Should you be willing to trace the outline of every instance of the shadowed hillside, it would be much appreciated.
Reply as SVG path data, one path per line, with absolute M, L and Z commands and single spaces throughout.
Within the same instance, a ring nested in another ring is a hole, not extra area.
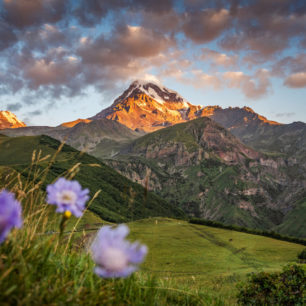
M 85 153 L 80 152 L 65 144 L 53 163 L 49 165 L 50 158 L 39 163 L 38 167 L 43 169 L 49 166 L 50 168 L 42 187 L 53 181 L 58 177 L 68 173 L 67 171 L 79 163 L 79 171 L 76 171 L 75 179 L 79 181 L 83 187 L 89 188 L 92 196 L 96 191 L 101 190 L 100 194 L 90 207 L 90 209 L 104 219 L 119 222 L 153 216 L 183 216 L 182 212 L 164 200 L 152 193 L 147 191 L 141 186 L 132 182 L 115 171 L 97 159 Z M 46 136 L 33 136 L 29 137 L 15 137 L 17 138 L 3 137 L 0 138 L 0 166 L 5 166 L 4 174 L 1 183 L 6 184 L 4 178 L 11 168 L 20 173 L 26 178 L 29 172 L 29 168 L 33 152 L 35 149 L 37 154 L 41 150 L 41 156 L 51 155 L 55 154 L 60 144 L 58 141 Z M 39 181 L 41 177 L 36 179 Z

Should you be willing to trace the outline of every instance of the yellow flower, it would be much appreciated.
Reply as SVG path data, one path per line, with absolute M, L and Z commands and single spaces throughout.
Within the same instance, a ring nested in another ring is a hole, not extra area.
M 72 213 L 68 210 L 67 211 L 66 210 L 64 214 L 65 218 L 69 219 L 71 217 Z

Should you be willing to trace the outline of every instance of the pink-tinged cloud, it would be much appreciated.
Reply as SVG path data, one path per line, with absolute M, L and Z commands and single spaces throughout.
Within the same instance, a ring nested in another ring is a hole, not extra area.
M 222 86 L 222 81 L 219 77 L 215 75 L 211 75 L 207 74 L 201 70 L 193 70 L 192 72 L 194 76 L 193 80 L 192 81 L 192 85 L 197 88 L 206 88 L 211 87 L 215 89 L 216 90 L 220 89 Z
M 253 99 L 257 99 L 267 94 L 271 88 L 271 84 L 269 78 L 269 71 L 265 69 L 259 69 L 255 74 L 251 76 L 239 71 L 240 72 L 229 71 L 224 73 L 223 75 L 226 86 L 230 88 L 236 88 L 242 90 L 246 97 Z
M 285 79 L 284 84 L 286 86 L 292 88 L 305 88 L 306 86 L 306 72 L 298 72 L 300 73 L 296 73 L 292 74 Z
M 202 48 L 201 50 L 202 52 L 199 58 L 203 61 L 208 62 L 209 62 L 214 66 L 233 67 L 237 64 L 238 58 L 238 56 L 236 55 L 231 56 L 224 53 L 221 53 L 211 49 L 207 48 Z
M 79 71 L 79 66 L 76 58 L 72 57 L 67 57 L 67 59 L 60 62 L 55 62 L 51 61 L 49 62 L 44 59 L 35 60 L 28 65 L 24 66 L 24 77 L 28 80 L 30 88 L 37 88 L 43 85 L 57 85 L 66 84 L 71 79 L 75 78 Z

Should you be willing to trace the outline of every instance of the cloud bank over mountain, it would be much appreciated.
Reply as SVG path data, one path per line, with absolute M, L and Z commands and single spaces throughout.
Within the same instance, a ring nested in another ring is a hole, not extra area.
M 281 80 L 283 87 L 292 90 L 306 88 L 305 76 L 306 72 L 305 55 L 302 51 L 306 44 L 306 2 L 297 0 L 221 1 L 209 1 L 187 0 L 181 1 L 105 0 L 101 1 L 87 0 L 70 1 L 52 0 L 4 0 L 0 6 L 0 53 L 1 61 L 0 84 L 0 95 L 21 95 L 22 100 L 2 106 L 17 109 L 43 99 L 47 108 L 55 105 L 54 99 L 81 96 L 89 88 L 105 94 L 112 91 L 121 84 L 147 74 L 152 74 L 161 79 L 171 78 L 175 81 L 206 89 L 219 90 L 226 88 L 237 88 L 245 98 L 260 99 L 274 92 L 271 79 Z

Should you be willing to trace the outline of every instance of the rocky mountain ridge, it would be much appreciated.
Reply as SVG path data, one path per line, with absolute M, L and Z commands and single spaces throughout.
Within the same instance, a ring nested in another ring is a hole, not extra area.
M 176 92 L 167 88 L 161 84 L 150 81 L 147 82 L 136 80 L 114 101 L 112 105 L 89 119 L 93 120 L 101 118 L 105 118 L 117 121 L 132 129 L 139 129 L 146 132 L 150 132 L 179 123 L 189 121 L 201 117 L 211 117 L 215 115 L 215 112 L 219 112 L 223 109 L 218 106 L 208 106 L 194 105 L 190 103 Z M 254 120 L 271 125 L 280 125 L 278 122 L 270 121 L 264 117 L 257 114 L 250 108 L 244 106 L 243 110 L 245 113 L 245 120 Z

